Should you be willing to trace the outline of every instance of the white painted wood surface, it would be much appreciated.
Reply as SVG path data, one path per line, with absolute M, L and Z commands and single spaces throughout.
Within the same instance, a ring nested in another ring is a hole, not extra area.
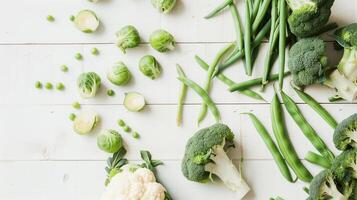
M 234 39 L 234 30 L 229 12 L 207 21 L 202 18 L 205 14 L 222 0 L 180 0 L 172 15 L 159 15 L 151 6 L 149 0 L 104 0 L 96 5 L 83 0 L 13 0 L 5 2 L 0 8 L 1 27 L 0 32 L 0 90 L 2 94 L 0 100 L 0 200 L 57 200 L 61 199 L 74 200 L 97 200 L 103 190 L 105 159 L 109 156 L 96 148 L 95 133 L 89 136 L 77 136 L 71 129 L 71 123 L 68 119 L 68 113 L 75 112 L 70 105 L 73 101 L 79 101 L 84 104 L 83 109 L 94 109 L 100 114 L 102 121 L 95 132 L 103 128 L 117 128 L 116 119 L 123 118 L 136 130 L 141 133 L 142 138 L 137 141 L 123 133 L 128 151 L 127 157 L 135 163 L 140 159 L 138 151 L 142 149 L 150 149 L 155 159 L 162 159 L 166 164 L 159 168 L 160 177 L 176 200 L 194 200 L 201 199 L 214 200 L 223 199 L 227 200 L 234 199 L 232 193 L 220 185 L 214 184 L 204 185 L 190 182 L 184 179 L 180 171 L 180 162 L 186 141 L 198 128 L 195 122 L 198 114 L 200 99 L 190 90 L 184 112 L 184 126 L 180 128 L 175 125 L 177 95 L 179 84 L 176 79 L 175 64 L 180 62 L 189 77 L 200 83 L 205 80 L 205 73 L 195 62 L 193 56 L 197 54 L 210 62 L 220 47 Z M 225 85 L 216 80 L 211 95 L 219 107 L 223 122 L 228 124 L 234 130 L 239 149 L 231 153 L 234 159 L 245 158 L 244 174 L 253 191 L 245 199 L 260 200 L 279 195 L 289 200 L 300 200 L 306 197 L 302 189 L 305 184 L 301 182 L 290 184 L 283 179 L 265 146 L 247 117 L 239 113 L 250 111 L 254 112 L 270 130 L 269 103 L 255 101 L 237 93 L 229 93 Z M 133 24 L 138 28 L 144 41 L 154 29 L 163 28 L 173 33 L 179 43 L 176 51 L 166 54 L 157 54 L 146 43 L 136 49 L 130 50 L 124 56 L 114 45 L 116 30 L 127 24 Z M 103 87 L 98 97 L 90 100 L 81 100 L 75 89 L 76 78 L 82 71 L 97 71 L 103 78 Z M 357 111 L 356 105 L 345 102 L 333 104 L 327 102 L 327 97 L 333 95 L 333 90 L 320 86 L 313 86 L 306 91 L 311 94 L 339 120 L 344 118 Z M 88 7 L 96 11 L 103 24 L 99 32 L 91 35 L 81 33 L 75 29 L 68 16 Z M 123 60 L 130 68 L 135 77 L 132 83 L 124 87 L 114 87 L 104 78 L 107 68 L 118 60 Z M 308 120 L 332 149 L 332 129 L 309 107 L 301 102 L 290 88 L 286 79 L 286 92 L 296 100 Z M 342 25 L 357 21 L 357 2 L 349 0 L 336 0 L 331 21 L 335 21 Z M 139 73 L 137 66 L 139 58 L 146 54 L 152 54 L 157 57 L 163 68 L 163 75 L 153 82 Z M 137 91 L 146 95 L 149 106 L 143 113 L 131 113 L 126 111 L 122 105 L 123 93 L 127 91 Z M 314 149 L 292 120 L 286 115 L 288 130 L 300 157 L 303 158 L 307 151 Z M 67 86 L 64 92 L 36 90 L 33 85 L 36 80 L 62 82 Z M 236 82 L 246 80 L 241 62 L 225 72 Z M 265 57 L 262 49 L 254 69 L 254 76 L 261 74 L 261 66 Z M 105 88 L 112 88 L 118 94 L 112 98 L 105 96 Z M 272 87 L 270 86 L 262 96 L 269 102 L 272 96 Z M 336 61 L 340 55 L 332 50 L 332 43 L 328 43 L 331 57 Z M 102 53 L 97 57 L 90 54 L 90 49 L 95 46 Z M 77 61 L 73 57 L 77 51 L 84 55 L 84 61 Z M 48 23 L 45 18 L 49 14 L 55 15 L 55 23 Z M 59 68 L 63 64 L 69 65 L 69 73 L 62 73 Z M 201 127 L 211 125 L 214 121 L 209 115 Z M 315 173 L 321 170 L 307 163 L 308 168 Z M 326 41 L 331 41 L 329 37 L 325 36 Z

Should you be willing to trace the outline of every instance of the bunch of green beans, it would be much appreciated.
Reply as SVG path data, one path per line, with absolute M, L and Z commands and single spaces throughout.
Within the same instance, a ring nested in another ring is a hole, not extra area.
M 260 135 L 267 147 L 271 153 L 282 175 L 290 182 L 294 182 L 294 181 L 291 174 L 289 169 L 284 159 L 275 143 L 272 139 L 270 135 L 264 126 L 254 114 L 250 113 L 242 113 L 244 114 L 248 114 L 248 115 L 253 123 L 257 131 Z
M 319 152 L 324 157 L 330 161 L 333 161 L 335 157 L 334 158 L 334 154 L 331 151 L 323 141 L 318 135 L 316 132 L 307 121 L 294 101 L 287 95 L 282 91 L 280 91 L 283 101 L 284 105 L 286 109 L 290 115 L 294 120 L 304 134 L 309 140 L 312 144 Z
M 248 89 L 239 91 L 240 93 L 257 100 L 265 101 L 265 99 L 258 93 L 252 90 Z M 236 84 L 236 83 L 227 77 L 222 73 L 219 73 L 217 76 L 217 78 L 228 86 L 230 86 Z M 196 61 L 199 65 L 202 68 L 207 71 L 209 67 L 209 65 L 198 56 L 196 55 L 195 57 Z
M 305 161 L 306 160 L 311 163 L 322 167 L 327 169 L 331 167 L 331 162 L 327 160 L 325 159 L 327 158 L 325 158 L 320 155 L 313 152 L 309 151 L 305 157 Z
M 286 160 L 289 165 L 295 173 L 299 179 L 306 182 L 310 182 L 313 178 L 311 174 L 302 163 L 299 158 L 291 142 L 288 134 L 285 127 L 283 115 L 281 105 L 278 97 L 276 93 L 275 92 L 273 99 L 271 103 L 271 112 L 273 132 L 277 141 L 277 142 L 282 154 Z
M 295 92 L 296 92 L 301 99 L 312 108 L 334 129 L 336 128 L 338 124 L 337 122 L 328 111 L 324 108 L 314 99 L 309 95 L 302 91 L 294 87 Z
M 177 117 L 176 122 L 177 120 L 177 125 L 180 126 L 182 124 L 183 106 L 185 98 L 187 94 L 187 87 L 186 85 L 182 83 L 180 92 L 178 102 L 178 106 Z M 186 76 L 183 70 L 180 65 L 177 64 L 176 66 L 177 72 L 180 77 L 186 77 Z

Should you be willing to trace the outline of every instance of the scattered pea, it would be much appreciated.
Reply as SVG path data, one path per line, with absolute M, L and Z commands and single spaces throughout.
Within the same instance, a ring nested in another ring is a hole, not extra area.
M 46 17 L 47 21 L 52 22 L 56 21 L 55 20 L 55 18 L 51 15 L 49 15 Z
M 58 83 L 57 82 L 56 89 L 61 91 L 65 89 L 65 87 L 63 83 Z
M 126 125 L 124 121 L 121 119 L 119 119 L 117 123 L 118 123 L 119 126 L 124 127 Z
M 140 134 L 139 133 L 135 131 L 132 135 L 134 137 L 132 138 L 139 139 L 140 138 Z
M 38 89 L 42 89 L 43 86 L 41 82 L 39 81 L 38 80 L 35 84 L 35 87 Z
M 48 82 L 45 84 L 45 88 L 49 90 L 53 89 L 53 87 L 52 83 Z
M 81 108 L 81 104 L 78 102 L 73 102 L 72 105 L 73 108 L 76 109 L 80 109 Z
M 77 116 L 73 113 L 72 112 L 69 116 L 69 119 L 72 121 L 74 121 L 76 117 Z
M 66 65 L 62 65 L 61 67 L 61 71 L 64 72 L 68 72 L 68 67 Z
M 92 56 L 93 55 L 99 55 L 99 50 L 98 49 L 94 47 L 94 48 L 91 49 Z
M 71 19 L 69 20 L 73 22 L 75 20 L 75 16 L 74 15 L 70 15 L 69 19 Z
M 131 130 L 132 129 L 128 126 L 124 126 L 123 129 L 125 132 L 129 133 Z
M 74 57 L 75 57 L 75 59 L 79 60 L 83 60 L 83 58 L 82 54 L 78 53 L 76 53 Z
M 107 90 L 107 95 L 110 96 L 114 96 L 115 94 L 116 93 L 112 90 L 111 89 Z

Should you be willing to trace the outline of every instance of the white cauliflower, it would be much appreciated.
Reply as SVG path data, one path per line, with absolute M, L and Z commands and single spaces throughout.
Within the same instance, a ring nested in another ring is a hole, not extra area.
M 101 200 L 165 200 L 165 188 L 161 184 L 156 182 L 155 176 L 153 172 L 146 168 L 142 168 L 135 165 L 126 165 L 121 168 L 122 171 L 113 177 L 101 198 Z

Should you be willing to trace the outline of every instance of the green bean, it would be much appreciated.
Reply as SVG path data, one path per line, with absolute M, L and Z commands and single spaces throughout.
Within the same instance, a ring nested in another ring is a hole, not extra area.
M 260 6 L 260 5 L 262 1 L 263 0 L 255 0 L 253 6 L 252 19 L 254 20 L 256 17 L 258 13 Z
M 286 20 L 287 10 L 286 3 L 284 0 L 280 0 L 280 6 L 279 27 L 279 87 L 281 91 L 283 88 L 283 83 L 285 66 L 286 40 L 286 30 L 287 32 L 286 24 Z
M 314 110 L 334 129 L 336 128 L 338 124 L 337 122 L 328 111 L 324 108 L 312 97 L 304 92 L 296 88 L 294 88 L 295 91 L 302 100 L 307 104 Z
M 263 140 L 273 157 L 275 161 L 278 166 L 281 173 L 289 182 L 294 182 L 292 176 L 288 167 L 284 159 L 275 143 L 272 139 L 270 135 L 264 126 L 255 115 L 251 113 L 246 113 L 248 114 L 256 129 L 259 134 Z
M 262 82 L 262 78 L 255 78 L 257 79 L 253 79 L 246 81 L 238 83 L 235 84 L 230 86 L 229 91 L 231 92 L 243 90 L 247 89 L 254 86 L 260 85 Z M 274 74 L 270 76 L 269 80 L 277 80 L 279 76 L 278 74 Z M 284 76 L 286 76 L 290 75 L 290 72 L 288 71 L 284 73 Z
M 273 99 L 271 103 L 271 112 L 273 132 L 277 141 L 279 147 L 282 154 L 286 160 L 289 165 L 295 173 L 299 179 L 306 182 L 310 182 L 313 178 L 311 174 L 302 163 L 299 158 L 293 146 L 289 137 L 289 135 L 286 130 L 285 123 L 281 106 L 280 102 L 276 93 L 275 92 Z
M 223 10 L 228 6 L 234 2 L 234 0 L 227 0 L 218 6 L 207 15 L 203 18 L 208 19 L 209 19 L 215 16 Z
M 316 132 L 306 120 L 299 109 L 294 101 L 287 95 L 281 90 L 281 94 L 285 108 L 304 134 L 310 141 L 315 148 L 327 159 L 330 161 L 334 161 L 334 156 L 332 152 L 331 152 L 323 141 L 318 135 Z
M 238 10 L 234 2 L 231 3 L 229 7 L 235 24 L 236 36 L 236 49 L 242 50 L 243 48 L 244 43 L 243 38 L 244 37 L 243 34 L 241 26 L 241 22 Z
M 260 25 L 260 24 L 264 18 L 266 14 L 270 4 L 271 0 L 264 0 L 261 5 L 255 19 L 254 20 L 252 27 L 253 34 L 256 33 Z
M 240 93 L 257 100 L 260 100 L 265 101 L 265 100 L 261 95 L 256 92 L 252 90 L 246 89 L 247 90 L 243 90 L 239 91 Z M 223 74 L 224 73 L 219 73 L 217 76 L 218 79 L 227 85 L 230 86 L 235 84 L 235 82 L 230 79 Z M 195 57 L 196 61 L 199 65 L 202 68 L 207 71 L 209 67 L 209 65 L 198 56 L 196 55 Z
M 251 18 L 250 14 L 251 12 L 249 6 L 249 1 L 252 1 L 250 0 L 245 0 L 245 18 L 244 45 L 245 63 L 245 71 L 248 76 L 251 76 L 252 72 L 253 63 L 252 62 L 252 48 L 251 44 L 252 40 L 252 35 Z
M 278 29 L 275 28 L 276 24 L 277 16 L 277 0 L 272 0 L 272 5 L 271 18 L 272 22 L 271 25 L 269 41 L 269 45 L 266 58 L 264 64 L 264 71 L 262 77 L 262 85 L 263 89 L 264 87 L 268 82 L 269 73 L 270 73 L 272 65 L 272 55 L 275 48 L 276 43 L 276 39 L 278 36 Z
M 229 44 L 229 45 L 220 50 L 220 52 L 219 52 L 207 71 L 207 76 L 206 81 L 204 87 L 205 90 L 208 94 L 210 91 L 211 85 L 211 81 L 215 72 L 216 72 L 217 68 L 218 65 L 226 53 L 234 46 L 233 44 Z M 208 109 L 206 104 L 203 101 L 201 105 L 201 110 L 198 117 L 198 124 L 200 124 L 205 117 Z
M 186 97 L 187 93 L 187 87 L 186 85 L 182 83 L 180 92 L 178 102 L 177 118 L 176 121 L 178 126 L 180 126 L 182 124 L 183 108 L 184 101 Z M 186 77 L 186 76 L 180 65 L 177 64 L 176 66 L 177 72 L 180 77 Z
M 222 63 L 219 67 L 219 72 L 221 72 L 225 69 L 229 67 L 237 61 L 243 58 L 244 56 L 244 50 L 243 50 L 236 52 L 226 59 L 224 63 Z M 262 42 L 265 36 L 268 32 L 270 30 L 270 26 L 271 20 L 269 20 L 255 37 L 252 43 L 252 48 L 254 49 L 258 47 Z
M 201 97 L 212 113 L 216 121 L 219 122 L 220 120 L 220 114 L 215 104 L 209 96 L 207 92 L 196 83 L 193 81 L 185 77 L 178 77 L 178 81 L 179 80 L 189 87 L 191 88 Z
M 331 167 L 331 162 L 330 162 L 320 155 L 313 152 L 309 151 L 305 157 L 305 161 L 306 160 L 311 163 L 322 167 L 327 169 Z

